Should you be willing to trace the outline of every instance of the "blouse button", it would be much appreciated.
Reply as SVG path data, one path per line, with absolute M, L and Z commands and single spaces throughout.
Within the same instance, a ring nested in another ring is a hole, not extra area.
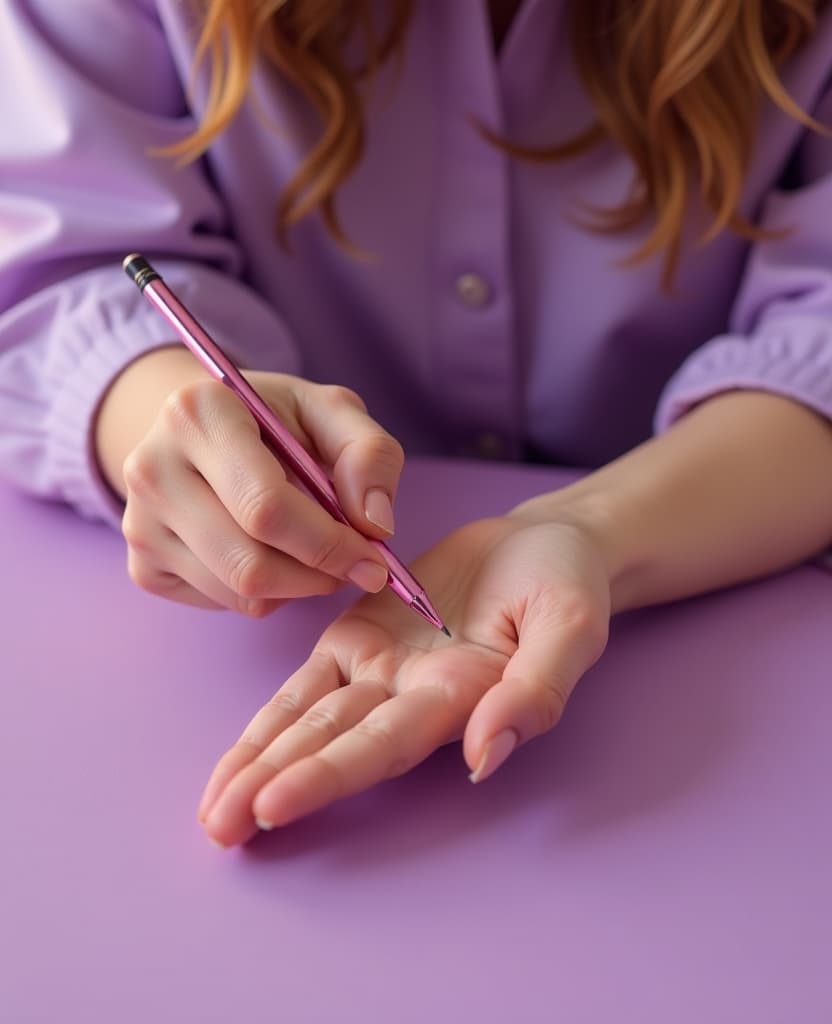
M 459 276 L 456 281 L 456 290 L 459 297 L 464 304 L 472 308 L 480 308 L 487 304 L 492 295 L 492 290 L 487 280 L 477 273 L 469 272 Z

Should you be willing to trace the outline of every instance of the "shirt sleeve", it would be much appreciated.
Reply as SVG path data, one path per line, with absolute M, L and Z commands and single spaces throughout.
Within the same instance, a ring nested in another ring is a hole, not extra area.
M 245 338 L 269 339 L 275 366 L 297 373 L 298 352 L 280 316 L 240 280 L 243 261 L 222 203 L 201 161 L 177 170 L 172 159 L 149 155 L 148 148 L 171 144 L 195 127 L 162 25 L 148 0 L 86 0 L 78 5 L 39 0 L 10 0 L 0 6 L 0 267 L 0 474 L 31 493 L 73 504 L 85 516 L 117 522 L 122 509 L 99 475 L 90 443 L 97 406 L 110 383 L 137 356 L 173 340 L 171 329 L 122 272 L 121 259 L 131 251 L 143 251 L 234 358 L 247 366 Z
M 743 282 L 732 312 L 728 332 L 715 338 L 693 353 L 670 380 L 661 395 L 654 420 L 657 433 L 665 430 L 697 404 L 721 392 L 738 389 L 764 390 L 799 402 L 832 419 L 832 138 L 808 130 L 796 152 L 794 167 L 796 187 L 776 189 L 766 198 L 760 221 L 761 227 L 787 232 L 782 238 L 757 242 L 752 248 Z M 813 113 L 824 124 L 832 123 L 832 90 Z

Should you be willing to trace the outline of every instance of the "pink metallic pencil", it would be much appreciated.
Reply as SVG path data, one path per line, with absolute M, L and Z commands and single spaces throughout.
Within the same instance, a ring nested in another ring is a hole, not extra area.
M 271 408 L 248 382 L 216 343 L 174 294 L 144 257 L 132 253 L 123 260 L 123 268 L 139 289 L 169 322 L 189 350 L 216 379 L 230 388 L 245 405 L 258 423 L 263 441 L 273 453 L 294 475 L 315 500 L 336 520 L 351 526 L 338 500 L 333 484 L 320 467 L 279 419 Z M 387 584 L 401 600 L 436 628 L 451 636 L 423 588 L 409 571 L 383 542 L 370 538 L 381 553 L 388 567 Z

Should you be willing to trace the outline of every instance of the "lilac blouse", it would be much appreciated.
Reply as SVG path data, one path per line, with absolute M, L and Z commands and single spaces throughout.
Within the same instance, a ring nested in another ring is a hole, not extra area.
M 0 6 L 0 473 L 24 489 L 74 504 L 84 514 L 116 521 L 120 510 L 99 479 L 90 450 L 90 430 L 98 402 L 114 376 L 141 353 L 170 340 L 170 330 L 119 269 L 125 253 L 143 251 L 242 366 L 296 373 L 353 387 L 406 450 L 517 459 L 531 452 L 559 464 L 596 467 L 663 429 L 695 403 L 731 388 L 755 388 L 788 396 L 832 417 L 832 140 L 812 133 L 768 104 L 761 112 L 756 151 L 742 200 L 743 212 L 769 228 L 792 227 L 787 238 L 752 245 L 727 233 L 705 248 L 695 246 L 696 209 L 674 295 L 661 294 L 659 260 L 628 270 L 617 265 L 645 236 L 647 227 L 617 237 L 592 235 L 575 221 L 582 202 L 607 205 L 623 199 L 632 183 L 632 166 L 611 143 L 567 164 L 532 165 L 508 157 L 480 137 L 475 120 L 520 143 L 546 144 L 585 128 L 592 115 L 570 59 L 566 0 L 525 0 L 498 55 L 494 54 L 485 0 L 418 0 L 402 67 L 386 67 L 371 90 L 364 160 L 337 195 L 344 230 L 370 257 L 357 261 L 332 241 L 315 215 L 293 230 L 291 254 L 280 247 L 273 231 L 277 196 L 320 131 L 316 118 L 295 90 L 267 66 L 258 67 L 249 101 L 202 161 L 180 170 L 147 148 L 173 142 L 191 131 L 205 98 L 201 84 L 190 101 L 185 94 L 195 43 L 182 0 L 6 0 Z M 820 119 L 832 123 L 832 14 L 825 13 L 812 40 L 783 72 L 795 100 Z

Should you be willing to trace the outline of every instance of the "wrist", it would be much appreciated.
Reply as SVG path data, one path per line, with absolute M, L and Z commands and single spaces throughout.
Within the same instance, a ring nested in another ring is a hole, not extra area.
M 614 612 L 681 599 L 756 578 L 800 562 L 830 543 L 830 478 L 828 472 L 832 435 L 827 421 L 788 399 L 751 392 L 736 392 L 713 398 L 692 411 L 675 426 L 566 488 L 519 505 L 514 515 L 567 518 L 579 525 L 597 546 L 609 576 Z
M 641 559 L 638 552 L 638 530 L 632 525 L 638 520 L 621 496 L 599 485 L 590 476 L 556 491 L 537 496 L 518 505 L 509 512 L 509 516 L 522 519 L 530 523 L 557 522 L 565 523 L 580 531 L 599 553 L 610 588 L 612 613 L 625 610 L 634 604 L 631 582 L 637 574 Z

